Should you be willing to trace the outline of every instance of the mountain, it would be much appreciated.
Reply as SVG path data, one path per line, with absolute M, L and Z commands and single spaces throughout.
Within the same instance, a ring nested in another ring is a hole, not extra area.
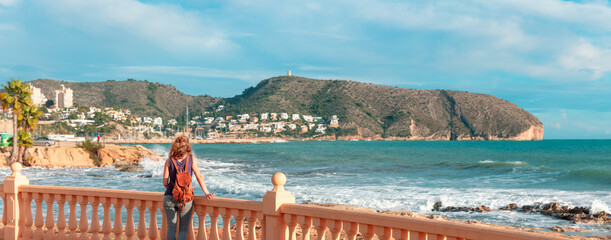
M 360 136 L 367 137 L 455 140 L 477 139 L 488 140 L 541 140 L 543 133 L 543 125 L 537 118 L 514 104 L 490 95 L 446 90 L 423 90 L 392 87 L 350 81 L 330 80 L 317 80 L 299 77 L 282 76 L 264 80 L 256 86 L 246 89 L 243 94 L 223 100 L 229 113 L 254 113 L 269 112 L 307 113 L 328 118 L 332 115 L 337 115 L 340 120 L 340 127 L 345 130 L 350 130 Z
M 403 139 L 462 140 L 540 140 L 543 135 L 543 125 L 537 118 L 514 104 L 490 95 L 448 90 L 423 90 L 392 87 L 350 81 L 334 80 L 318 80 L 292 76 L 282 76 L 263 80 L 258 85 L 245 89 L 243 93 L 231 98 L 216 98 L 208 96 L 190 96 L 179 91 L 173 86 L 143 81 L 110 81 L 98 83 L 84 83 L 62 82 L 68 87 L 73 89 L 75 102 L 82 105 L 95 106 L 116 106 L 129 109 L 139 115 L 153 114 L 174 117 L 184 114 L 184 109 L 188 103 L 190 109 L 199 110 L 210 109 L 221 104 L 225 105 L 224 115 L 232 115 L 244 113 L 255 114 L 271 112 L 320 116 L 328 120 L 333 114 L 339 117 L 341 131 L 337 131 L 337 135 L 352 135 L 370 138 Z M 42 88 L 45 95 L 50 96 L 51 89 L 58 89 L 60 82 L 49 80 L 35 80 L 34 85 Z
M 84 106 L 107 107 L 118 107 L 131 110 L 133 114 L 140 116 L 160 116 L 164 118 L 172 118 L 184 115 L 187 105 L 193 110 L 201 111 L 212 106 L 223 98 L 212 97 L 207 95 L 193 96 L 185 94 L 180 91 L 173 86 L 145 81 L 130 80 L 122 81 L 109 80 L 104 82 L 71 82 L 42 79 L 29 82 L 36 87 L 41 88 L 42 93 L 49 99 L 54 99 L 54 90 L 59 90 L 61 84 L 73 90 L 73 96 L 75 104 Z

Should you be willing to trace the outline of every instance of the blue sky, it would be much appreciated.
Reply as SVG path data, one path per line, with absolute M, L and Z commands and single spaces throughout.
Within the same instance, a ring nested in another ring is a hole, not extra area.
M 374 1 L 367 0 L 307 1 L 285 1 L 213 0 L 209 1 L 59 0 L 0 0 L 0 81 L 16 78 L 27 80 L 42 78 L 73 81 L 95 81 L 137 79 L 171 84 L 191 95 L 233 96 L 264 79 L 285 74 L 290 69 L 295 75 L 320 79 L 342 79 L 409 88 L 458 90 L 490 94 L 512 102 L 537 116 L 545 124 L 545 139 L 562 138 L 611 138 L 611 15 L 611 4 L 607 1 L 509 0 L 487 1 L 478 0 L 448 1 Z

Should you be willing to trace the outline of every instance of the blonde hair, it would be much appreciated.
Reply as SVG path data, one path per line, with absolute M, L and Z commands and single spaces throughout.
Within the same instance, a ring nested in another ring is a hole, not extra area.
M 177 137 L 174 142 L 169 153 L 169 157 L 172 158 L 177 159 L 182 157 L 186 154 L 190 154 L 192 151 L 191 147 L 189 143 L 189 139 L 185 136 L 183 135 L 178 137 Z

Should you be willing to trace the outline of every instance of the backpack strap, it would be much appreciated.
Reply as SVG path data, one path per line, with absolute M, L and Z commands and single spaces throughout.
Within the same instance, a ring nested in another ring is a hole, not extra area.
M 177 164 L 174 158 L 170 158 L 172 161 L 175 168 L 178 174 L 179 173 L 184 172 L 184 170 L 182 171 L 178 168 Z

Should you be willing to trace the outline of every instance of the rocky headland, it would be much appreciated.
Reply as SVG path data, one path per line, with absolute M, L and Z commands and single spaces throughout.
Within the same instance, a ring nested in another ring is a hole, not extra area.
M 90 152 L 85 149 L 74 146 L 36 147 L 31 147 L 27 149 L 25 154 L 26 158 L 24 165 L 38 167 L 52 168 L 53 167 L 68 167 L 75 168 L 94 167 L 117 166 L 125 166 L 136 165 L 144 159 L 159 160 L 165 159 L 152 151 L 139 145 L 131 146 L 125 146 L 109 144 L 105 144 L 104 148 L 100 149 L 97 153 L 98 162 L 94 161 L 94 157 Z M 7 166 L 7 159 L 10 158 L 12 147 L 0 147 L 0 166 Z

